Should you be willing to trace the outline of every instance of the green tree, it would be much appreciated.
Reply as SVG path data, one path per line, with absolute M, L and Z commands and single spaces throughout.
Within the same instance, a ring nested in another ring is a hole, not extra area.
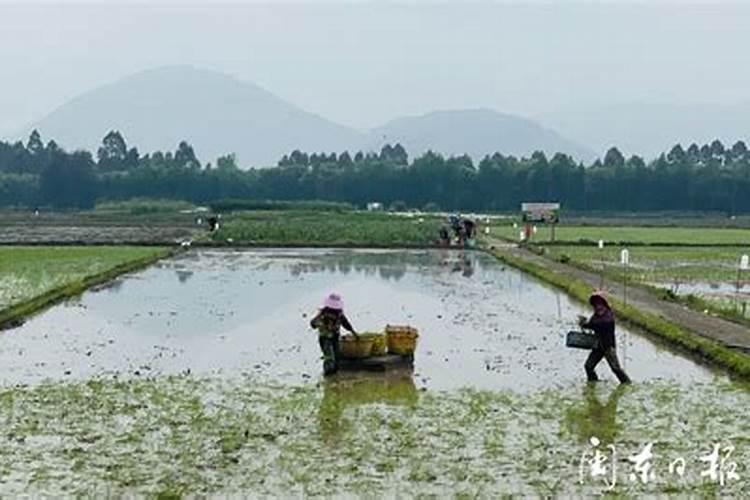
M 623 155 L 616 147 L 612 147 L 606 152 L 603 163 L 607 167 L 622 167 L 625 163 L 625 158 Z
M 62 152 L 57 154 L 42 172 L 39 179 L 41 199 L 42 203 L 64 208 L 93 208 L 96 198 L 96 192 L 97 182 L 94 170 L 94 162 L 90 154 L 85 151 L 78 151 L 71 154 Z
M 113 130 L 106 134 L 102 141 L 102 143 L 97 152 L 98 166 L 101 171 L 114 171 L 122 169 L 125 163 L 126 158 L 128 154 L 127 144 L 119 131 Z
M 218 169 L 224 171 L 234 171 L 239 169 L 236 162 L 236 155 L 232 153 L 232 154 L 225 155 L 217 158 L 216 163 Z
M 338 160 L 338 165 L 343 168 L 348 168 L 352 167 L 354 163 L 351 158 L 348 152 L 349 151 L 345 151 L 339 155 Z
M 135 168 L 139 165 L 140 155 L 136 147 L 131 147 L 128 151 L 122 163 L 123 166 L 126 170 Z
M 305 166 L 309 165 L 309 158 L 307 154 L 302 152 L 298 150 L 294 150 L 289 157 L 290 165 Z
M 178 168 L 191 169 L 200 169 L 201 165 L 196 156 L 192 146 L 185 141 L 181 141 L 178 146 L 178 148 L 174 155 L 174 162 Z
M 408 165 L 408 155 L 404 147 L 398 142 L 392 149 L 391 153 L 391 157 L 396 165 Z
M 733 145 L 731 149 L 732 156 L 736 159 L 741 159 L 746 157 L 748 153 L 748 149 L 744 141 L 739 140 Z
M 667 160 L 671 163 L 677 163 L 684 162 L 687 158 L 687 154 L 684 150 L 680 144 L 676 144 L 670 151 L 667 156 Z
M 717 139 L 711 143 L 710 148 L 711 154 L 716 157 L 718 157 L 723 156 L 725 152 L 725 148 L 721 141 Z
M 39 155 L 43 153 L 45 148 L 40 135 L 38 131 L 35 128 L 31 133 L 27 142 L 26 149 L 33 155 Z

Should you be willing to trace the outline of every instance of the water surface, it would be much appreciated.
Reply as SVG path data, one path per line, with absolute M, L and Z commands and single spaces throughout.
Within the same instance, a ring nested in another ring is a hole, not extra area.
M 415 384 L 432 389 L 472 388 L 525 390 L 569 385 L 584 380 L 583 365 L 587 351 L 564 348 L 564 333 L 575 327 L 576 314 L 589 314 L 585 306 L 482 253 L 453 251 L 271 250 L 197 250 L 166 261 L 138 273 L 128 275 L 30 319 L 25 325 L 0 335 L 0 373 L 6 383 L 85 379 L 95 376 L 141 377 L 184 373 L 219 375 L 225 378 L 248 373 L 274 381 L 301 383 L 320 381 L 320 357 L 315 334 L 307 324 L 327 294 L 333 290 L 343 295 L 348 316 L 358 331 L 381 331 L 386 324 L 411 324 L 421 331 L 415 365 Z M 620 358 L 634 381 L 665 379 L 684 384 L 712 379 L 713 372 L 620 325 L 618 335 Z M 598 367 L 601 378 L 614 380 L 605 362 Z

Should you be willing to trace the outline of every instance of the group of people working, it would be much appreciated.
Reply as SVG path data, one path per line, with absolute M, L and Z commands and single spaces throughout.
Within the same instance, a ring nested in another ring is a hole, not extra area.
M 593 314 L 589 317 L 579 316 L 578 321 L 580 327 L 592 330 L 597 338 L 597 342 L 588 357 L 584 365 L 588 381 L 593 382 L 599 380 L 595 370 L 598 363 L 604 358 L 608 363 L 611 369 L 621 383 L 628 384 L 632 382 L 621 366 L 616 352 L 615 331 L 615 317 L 604 291 L 596 291 L 589 297 L 589 302 L 593 309 Z M 356 336 L 358 335 L 344 313 L 344 304 L 340 295 L 332 293 L 324 301 L 323 306 L 310 322 L 310 327 L 319 331 L 319 343 L 323 356 L 323 369 L 325 375 L 330 375 L 338 371 L 339 345 L 339 339 L 342 327 Z
M 476 236 L 476 224 L 471 218 L 463 218 L 457 215 L 452 215 L 448 217 L 447 224 L 442 226 L 439 231 L 439 241 L 442 246 L 451 246 L 451 237 L 456 241 L 459 246 L 466 246 L 469 242 L 474 240 Z

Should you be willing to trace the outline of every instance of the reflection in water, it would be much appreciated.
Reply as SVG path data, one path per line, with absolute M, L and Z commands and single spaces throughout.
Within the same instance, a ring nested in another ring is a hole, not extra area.
M 180 283 L 186 283 L 189 279 L 194 274 L 193 271 L 185 270 L 179 270 L 179 269 L 175 271 L 175 272 L 177 276 Z
M 316 255 L 314 260 L 300 260 L 295 256 L 290 256 L 291 261 L 286 266 L 292 276 L 297 277 L 304 274 L 312 274 L 324 272 L 347 275 L 353 271 L 366 276 L 376 275 L 386 280 L 393 280 L 397 282 L 405 276 L 407 272 L 412 271 L 429 270 L 438 264 L 449 265 L 454 272 L 461 272 L 464 277 L 472 277 L 477 266 L 477 260 L 474 253 L 470 251 L 461 251 L 458 255 L 454 252 L 441 252 L 409 251 L 400 252 L 397 259 L 393 259 L 393 252 L 352 252 L 344 253 L 335 251 L 326 254 Z
M 369 276 L 374 275 L 376 272 L 381 278 L 388 279 L 392 278 L 396 281 L 403 277 L 407 270 L 408 262 L 402 262 L 395 263 L 392 261 L 388 263 L 373 264 L 357 259 L 356 261 L 352 260 L 337 261 L 333 260 L 327 260 L 307 262 L 295 262 L 288 265 L 291 276 L 296 277 L 306 274 L 314 274 L 324 272 L 334 274 L 349 275 L 352 271 Z
M 116 293 L 120 291 L 124 283 L 124 279 L 118 278 L 102 285 L 102 289 L 105 289 L 110 292 Z
M 379 266 L 378 268 L 379 276 L 384 279 L 388 280 L 392 279 L 395 281 L 399 281 L 405 274 L 407 269 L 406 266 L 394 266 L 390 267 L 384 266 Z
M 565 427 L 573 434 L 577 435 L 580 442 L 587 442 L 593 436 L 598 437 L 602 443 L 609 444 L 614 442 L 622 427 L 616 421 L 618 401 L 629 389 L 626 385 L 619 385 L 611 391 L 607 399 L 606 404 L 602 404 L 597 393 L 596 384 L 589 384 L 584 385 L 583 394 L 584 398 L 581 404 L 572 407 L 567 410 L 564 419 Z
M 474 274 L 474 269 L 475 259 L 473 258 L 473 254 L 463 253 L 460 257 L 462 276 L 469 278 Z
M 419 394 L 413 379 L 413 371 L 408 369 L 375 374 L 341 372 L 334 376 L 326 379 L 322 382 L 323 388 L 323 396 L 319 406 L 318 417 L 319 430 L 322 440 L 329 442 L 335 442 L 347 433 L 353 422 L 343 416 L 346 409 L 354 406 L 373 404 L 382 404 L 404 406 L 412 406 L 418 402 Z

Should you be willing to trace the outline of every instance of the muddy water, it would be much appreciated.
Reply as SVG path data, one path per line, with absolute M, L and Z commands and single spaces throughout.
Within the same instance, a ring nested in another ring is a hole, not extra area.
M 581 383 L 586 351 L 564 348 L 564 333 L 575 326 L 575 316 L 587 312 L 586 307 L 483 254 L 439 251 L 264 250 L 258 251 L 195 251 L 118 280 L 30 319 L 24 326 L 0 334 L 0 376 L 5 384 L 110 377 L 129 378 L 185 373 L 231 378 L 242 374 L 283 383 L 315 383 L 320 381 L 320 357 L 315 334 L 307 325 L 325 295 L 335 290 L 344 296 L 348 317 L 359 331 L 380 331 L 387 323 L 415 325 L 421 332 L 416 358 L 414 385 L 431 389 L 454 389 L 463 387 L 525 391 Z M 716 374 L 634 332 L 620 327 L 618 335 L 620 357 L 634 381 L 665 379 L 681 384 L 711 380 Z M 614 379 L 604 362 L 598 368 L 601 378 Z
M 653 285 L 661 288 L 670 289 L 681 295 L 686 295 L 690 294 L 709 297 L 714 296 L 732 297 L 735 296 L 747 298 L 750 297 L 750 283 L 741 282 L 738 288 L 737 283 L 717 282 L 708 282 L 692 281 L 685 283 L 680 283 L 676 285 L 672 283 L 650 283 Z

